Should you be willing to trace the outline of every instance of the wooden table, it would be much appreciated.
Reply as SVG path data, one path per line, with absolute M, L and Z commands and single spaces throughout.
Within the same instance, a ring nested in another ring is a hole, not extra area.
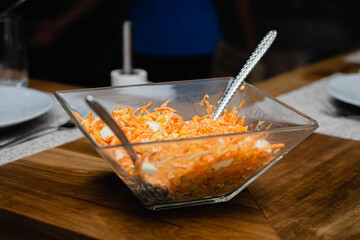
M 84 138 L 13 162 L 0 167 L 0 239 L 85 239 L 90 238 L 113 239 L 343 239 L 360 239 L 360 142 L 317 134 L 313 134 L 233 199 L 226 203 L 154 212 L 145 209 Z M 342 55 L 333 58 L 282 74 L 255 85 L 264 91 L 275 96 L 300 87 L 336 72 L 356 72 L 360 65 L 341 62 Z M 31 80 L 30 87 L 51 91 L 74 88 L 75 87 L 36 80 Z

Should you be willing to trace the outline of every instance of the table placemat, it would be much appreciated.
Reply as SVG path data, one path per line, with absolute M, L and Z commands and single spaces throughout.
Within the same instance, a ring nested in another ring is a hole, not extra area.
M 65 130 L 58 131 L 21 143 L 17 145 L 1 149 L 0 150 L 0 165 L 46 150 L 77 139 L 83 136 L 81 132 L 75 126 L 74 128 Z M 3 129 L 0 129 L 0 141 L 3 140 L 25 134 L 33 130 L 43 128 L 47 126 L 58 126 L 70 119 L 61 106 L 52 94 L 51 95 L 54 103 L 52 107 L 48 112 L 37 118 L 27 122 Z
M 360 117 L 356 119 L 349 117 L 336 117 L 329 115 L 326 111 L 325 101 L 333 100 L 326 90 L 326 86 L 331 79 L 347 75 L 338 73 L 322 79 L 313 83 L 287 93 L 277 96 L 278 99 L 309 116 L 317 121 L 320 127 L 315 132 L 327 135 L 343 138 L 345 139 L 360 140 Z

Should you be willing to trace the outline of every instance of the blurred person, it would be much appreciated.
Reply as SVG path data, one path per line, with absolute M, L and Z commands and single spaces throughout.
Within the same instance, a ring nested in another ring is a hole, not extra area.
M 99 1 L 100 0 L 79 0 L 74 2 L 72 0 L 73 5 L 71 5 L 63 12 L 56 17 L 51 19 L 43 19 L 39 21 L 35 22 L 33 27 L 34 29 L 30 39 L 29 40 L 29 46 L 47 47 L 55 41 L 62 30 L 71 24 L 86 13 L 95 8 Z M 65 5 L 69 5 L 70 1 L 66 1 L 69 3 Z
M 108 0 L 79 0 L 75 1 L 65 0 L 54 1 L 32 0 L 24 3 L 20 10 L 28 21 L 29 29 L 28 35 L 29 41 L 30 77 L 41 78 L 88 87 L 110 86 L 110 70 L 121 68 L 122 25 L 124 20 L 129 20 L 133 22 L 134 34 L 134 67 L 144 69 L 148 71 L 149 80 L 155 82 L 207 78 L 211 76 L 211 70 L 216 47 L 226 35 L 224 35 L 224 24 L 219 16 L 219 7 L 216 0 L 185 0 L 181 1 L 173 0 L 126 0 L 122 1 Z M 234 0 L 230 3 L 242 2 L 247 0 Z M 247 13 L 246 6 L 239 9 Z M 246 21 L 248 16 L 243 13 L 245 18 L 239 21 Z M 238 27 L 235 31 L 242 31 Z M 233 15 L 237 17 L 238 11 Z
M 221 31 L 216 10 L 211 0 L 184 0 L 180 1 L 176 0 L 132 0 L 125 18 L 133 22 L 134 30 L 134 60 L 137 67 L 149 70 L 149 80 L 155 82 L 179 80 L 203 78 L 209 77 L 211 68 L 213 54 L 217 43 L 221 38 Z
M 53 81 L 79 85 L 87 87 L 102 86 L 108 85 L 97 78 L 95 72 L 98 55 L 108 42 L 111 34 L 108 17 L 109 5 L 110 1 L 106 0 L 79 0 L 75 1 L 65 0 L 54 1 L 36 0 L 28 0 L 16 11 L 22 15 L 27 25 L 27 29 L 29 64 L 30 77 L 46 79 Z
M 196 0 L 198 1 L 186 0 L 181 1 L 173 0 L 130 0 L 126 6 L 123 14 L 125 18 L 117 21 L 129 20 L 133 23 L 134 55 L 134 67 L 147 70 L 149 80 L 156 82 L 205 78 L 211 77 L 212 68 L 214 65 L 214 57 L 218 44 L 228 39 L 229 27 L 229 21 L 223 21 L 229 13 L 236 19 L 236 23 L 230 21 L 230 25 L 236 25 L 231 29 L 241 36 L 240 41 L 235 44 L 241 45 L 246 44 L 246 48 L 250 53 L 255 45 L 254 32 L 249 4 L 247 0 L 230 0 L 223 4 L 219 1 L 215 0 Z M 109 54 L 104 56 L 105 59 L 116 59 L 110 69 L 102 70 L 106 72 L 122 67 L 120 61 L 121 57 L 114 54 L 113 49 L 108 49 Z M 117 49 L 121 49 L 120 40 L 118 40 Z M 121 37 L 120 33 L 117 37 Z

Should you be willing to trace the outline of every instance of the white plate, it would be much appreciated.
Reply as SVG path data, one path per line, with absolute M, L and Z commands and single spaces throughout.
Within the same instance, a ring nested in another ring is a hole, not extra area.
M 49 110 L 53 106 L 53 101 L 49 95 L 40 91 L 32 89 L 26 88 L 19 88 L 4 86 L 0 86 L 0 128 L 6 127 L 27 121 L 35 118 L 43 114 Z
M 327 92 L 335 98 L 346 103 L 352 104 L 360 107 L 360 73 L 355 73 L 357 74 L 353 74 L 339 75 L 330 80 L 326 88 Z

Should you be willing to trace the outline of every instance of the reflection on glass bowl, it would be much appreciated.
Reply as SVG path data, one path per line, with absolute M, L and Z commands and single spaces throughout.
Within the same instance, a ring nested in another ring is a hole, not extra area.
M 116 87 L 56 92 L 56 97 L 73 120 L 99 153 L 109 162 L 115 172 L 138 198 L 146 208 L 154 210 L 211 203 L 228 201 L 269 168 L 317 128 L 316 121 L 266 94 L 249 84 L 245 85 L 237 91 L 229 103 L 227 108 L 229 113 L 236 107 L 239 116 L 236 120 L 229 118 L 221 119 L 241 123 L 244 128 L 242 131 L 213 133 L 196 136 L 185 136 L 184 132 L 166 139 L 149 139 L 145 142 L 135 142 L 130 140 L 132 146 L 138 155 L 138 159 L 134 165 L 124 148 L 119 142 L 113 141 L 112 145 L 103 144 L 97 140 L 86 125 L 86 121 L 80 121 L 76 114 L 86 117 L 91 111 L 85 102 L 85 96 L 90 94 L 99 100 L 110 112 L 118 107 L 136 109 L 146 105 L 151 101 L 152 105 L 147 110 L 154 120 L 166 116 L 166 111 L 156 112 L 156 108 L 170 99 L 169 107 L 177 110 L 177 114 L 188 124 L 196 116 L 207 116 L 207 108 L 201 103 L 204 96 L 208 95 L 207 101 L 211 106 L 216 106 L 232 78 L 221 78 L 219 79 L 207 79 L 121 87 Z M 147 124 L 145 114 L 138 113 L 132 117 L 142 118 L 147 126 L 157 131 L 152 124 Z M 174 91 L 172 95 L 158 94 L 165 91 L 170 88 Z M 160 120 L 157 127 L 163 127 Z M 206 117 L 202 125 L 207 125 Z M 100 126 L 98 135 L 104 126 Z M 147 94 L 141 95 L 142 92 L 154 94 Z

